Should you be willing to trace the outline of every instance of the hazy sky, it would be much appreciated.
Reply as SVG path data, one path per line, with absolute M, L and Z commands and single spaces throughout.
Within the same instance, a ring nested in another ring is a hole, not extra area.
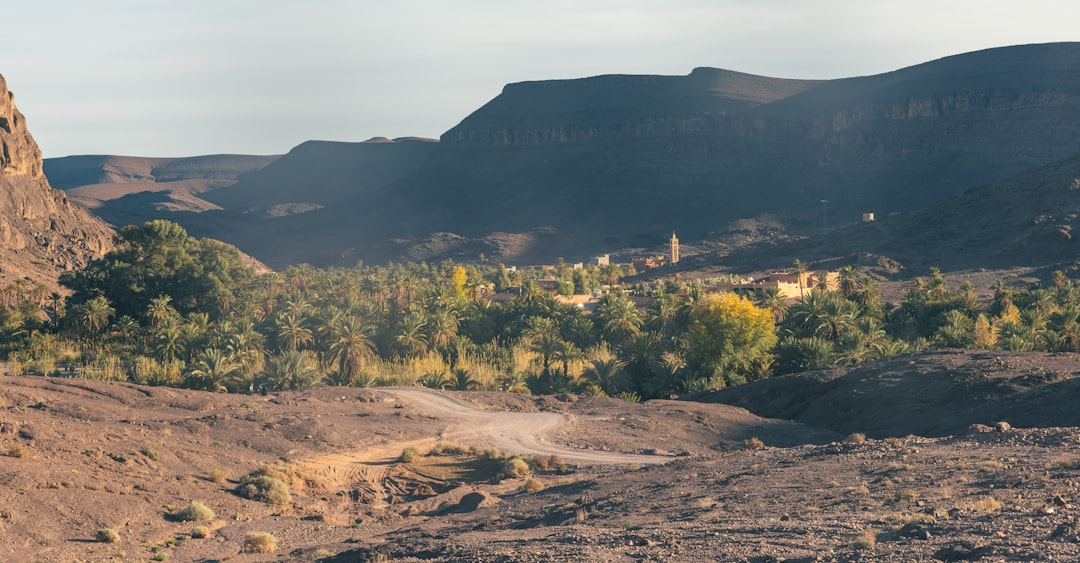
M 880 73 L 963 52 L 1015 44 L 1080 40 L 1080 3 L 1075 0 L 901 0 L 440 0 L 175 0 L 36 0 L 5 5 L 0 38 L 0 68 L 46 157 L 80 154 L 179 156 L 220 153 L 276 154 L 309 139 L 357 141 L 374 136 L 438 136 L 499 93 L 504 83 L 614 73 L 686 75 L 693 67 L 708 66 L 785 78 L 833 78 Z

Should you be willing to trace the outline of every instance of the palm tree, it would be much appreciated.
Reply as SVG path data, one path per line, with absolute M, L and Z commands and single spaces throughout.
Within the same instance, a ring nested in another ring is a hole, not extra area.
M 562 342 L 559 336 L 553 321 L 550 318 L 535 316 L 527 319 L 526 328 L 522 333 L 527 342 L 529 350 L 540 355 L 541 376 L 550 378 L 552 374 L 550 369 L 555 357 L 558 352 Z
M 61 309 L 61 304 L 63 300 L 63 296 L 56 292 L 51 292 L 47 298 L 51 305 L 51 313 L 50 318 L 53 328 L 55 329 L 59 327 L 61 316 L 62 318 Z
M 305 319 L 301 316 L 289 312 L 285 312 L 278 316 L 275 322 L 277 331 L 277 339 L 280 344 L 294 351 L 306 344 L 313 342 L 313 335 L 311 330 L 305 324 Z
M 801 260 L 797 259 L 793 261 L 790 271 L 790 274 L 796 276 L 801 298 L 803 296 L 804 284 L 804 276 L 809 271 L 807 267 Z
M 784 319 L 788 310 L 788 306 L 785 298 L 778 287 L 767 287 L 759 294 L 755 304 L 762 308 L 769 310 L 773 317 L 775 323 L 781 323 Z
M 858 287 L 859 279 L 858 273 L 854 266 L 848 265 L 839 270 L 839 278 L 838 282 L 840 292 L 847 298 L 852 298 L 855 294 Z
M 471 373 L 466 369 L 459 368 L 453 370 L 449 382 L 450 389 L 458 391 L 464 391 L 473 390 L 479 388 L 480 384 L 473 378 Z
M 97 296 L 85 302 L 79 306 L 76 312 L 76 319 L 77 323 L 92 335 L 96 335 L 102 331 L 108 324 L 111 317 L 115 314 L 115 310 L 103 296 Z
M 595 314 L 602 332 L 606 339 L 613 345 L 617 345 L 639 332 L 642 322 L 640 313 L 635 304 L 627 297 L 620 292 L 614 292 L 604 296 L 598 306 Z
M 561 363 L 562 367 L 562 374 L 565 379 L 569 379 L 569 365 L 585 360 L 585 353 L 578 347 L 572 343 L 565 341 L 560 341 L 553 357 L 554 361 Z
M 394 337 L 394 348 L 398 356 L 404 358 L 420 356 L 428 350 L 428 342 L 424 330 L 427 322 L 422 309 L 412 307 L 398 322 L 397 331 Z
M 655 371 L 661 364 L 657 335 L 647 332 L 640 332 L 625 340 L 619 347 L 619 355 L 623 363 L 623 371 L 629 377 L 631 390 L 639 393 L 649 386 L 649 382 L 655 375 Z
M 176 315 L 176 311 L 171 305 L 172 298 L 168 295 L 161 295 L 151 300 L 147 308 L 146 317 L 149 319 L 151 327 L 157 328 L 168 319 Z
M 317 360 L 309 350 L 287 350 L 269 359 L 263 376 L 274 390 L 296 390 L 309 388 L 319 382 L 322 377 Z
M 365 361 L 371 359 L 375 354 L 374 345 L 369 336 L 370 328 L 358 318 L 349 316 L 338 323 L 333 332 L 333 340 L 329 350 L 329 358 L 338 364 L 338 369 L 343 378 L 351 380 L 360 369 Z
M 621 381 L 623 364 L 619 359 L 612 358 L 604 360 L 593 360 L 588 368 L 586 368 L 582 375 L 584 379 L 594 384 L 607 395 L 614 396 L 619 393 L 627 390 Z
M 167 323 L 157 329 L 154 333 L 153 351 L 162 362 L 177 360 L 187 348 L 184 339 L 184 333 L 179 325 L 175 323 Z
M 427 336 L 428 342 L 432 347 L 440 348 L 445 346 L 457 335 L 459 322 L 456 314 L 451 309 L 440 307 L 427 317 Z
M 227 391 L 226 385 L 234 377 L 241 373 L 241 367 L 227 351 L 216 349 L 208 349 L 199 353 L 194 364 L 188 371 L 186 379 L 186 386 L 196 389 L 215 391 Z

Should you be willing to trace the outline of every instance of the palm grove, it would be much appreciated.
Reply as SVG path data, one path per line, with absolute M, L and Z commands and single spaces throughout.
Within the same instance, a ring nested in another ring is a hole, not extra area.
M 68 370 L 85 377 L 233 392 L 256 388 L 299 389 L 317 385 L 421 385 L 458 389 L 493 389 L 537 393 L 575 392 L 636 400 L 714 389 L 822 365 L 852 364 L 933 347 L 968 347 L 1055 351 L 1080 351 L 1080 292 L 1062 273 L 1055 274 L 1050 287 L 1014 291 L 999 284 L 992 302 L 980 302 L 971 286 L 951 290 L 939 271 L 915 281 L 899 306 L 882 302 L 873 280 L 850 267 L 842 269 L 838 289 L 810 288 L 805 298 L 789 305 L 773 290 L 752 301 L 734 294 L 708 292 L 702 282 L 683 284 L 671 279 L 654 285 L 650 302 L 643 310 L 616 284 L 625 272 L 617 266 L 573 270 L 560 260 L 551 272 L 563 294 L 611 286 L 592 315 L 539 289 L 535 271 L 512 273 L 501 266 L 418 263 L 322 270 L 302 264 L 281 273 L 255 274 L 234 247 L 209 239 L 196 240 L 174 223 L 154 221 L 119 230 L 119 248 L 80 271 L 64 273 L 59 282 L 72 292 L 67 298 L 20 282 L 6 288 L 0 314 L 1 339 L 9 373 L 52 373 Z M 483 294 L 512 287 L 521 287 L 514 298 L 497 303 Z

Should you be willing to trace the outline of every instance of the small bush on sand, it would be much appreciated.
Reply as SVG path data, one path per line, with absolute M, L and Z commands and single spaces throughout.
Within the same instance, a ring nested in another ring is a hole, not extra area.
M 530 471 L 528 463 L 524 460 L 517 457 L 506 460 L 501 471 L 501 476 L 505 478 L 508 477 L 522 477 L 528 475 Z
M 528 478 L 524 483 L 522 489 L 526 492 L 533 493 L 538 492 L 544 490 L 545 486 L 540 480 L 532 478 Z
M 876 545 L 876 534 L 871 530 L 866 530 L 855 537 L 849 545 L 854 550 L 872 550 Z
M 15 458 L 26 458 L 29 454 L 27 449 L 23 445 L 19 444 L 13 444 L 8 447 L 7 452 L 7 456 Z
M 404 449 L 399 457 L 399 461 L 402 463 L 411 463 L 415 461 L 420 457 L 420 453 L 418 449 L 414 447 L 408 447 Z
M 214 468 L 208 473 L 207 478 L 209 481 L 218 484 L 223 484 L 226 480 L 226 475 L 224 471 L 219 468 Z
M 269 533 L 263 532 L 253 532 L 246 535 L 243 542 L 243 553 L 272 553 L 277 551 L 277 545 L 278 541 L 276 537 Z
M 844 442 L 848 444 L 863 444 L 866 440 L 866 435 L 862 433 L 853 433 L 845 438 Z
M 288 485 L 280 479 L 263 475 L 253 476 L 249 475 L 244 477 L 236 490 L 241 497 L 276 505 L 286 505 L 292 502 L 291 492 Z
M 209 537 L 210 531 L 207 526 L 196 526 L 191 530 L 190 535 L 191 537 L 197 539 L 203 539 Z
M 151 460 L 155 461 L 159 461 L 161 457 L 160 453 L 155 449 L 151 447 L 148 447 L 141 450 L 141 453 Z
M 212 520 L 215 516 L 213 510 L 198 501 L 191 501 L 188 505 L 174 513 L 173 516 L 176 520 L 183 521 L 207 521 Z
M 745 450 L 759 450 L 764 449 L 765 445 L 758 437 L 752 437 L 747 439 L 742 442 L 742 448 Z
M 264 466 L 242 477 L 236 490 L 241 497 L 278 505 L 286 505 L 292 503 L 291 486 L 302 485 L 309 481 L 296 467 L 290 464 L 277 464 Z
M 120 535 L 115 529 L 109 528 L 104 528 L 97 531 L 95 537 L 96 541 L 104 543 L 117 543 L 120 539 Z
M 431 454 L 436 455 L 465 455 L 471 453 L 470 448 L 458 443 L 446 441 L 440 441 L 435 444 L 431 451 Z
M 1004 507 L 1003 503 L 992 496 L 986 496 L 984 497 L 980 497 L 967 504 L 966 508 L 981 514 L 988 514 L 996 512 L 1000 510 Z

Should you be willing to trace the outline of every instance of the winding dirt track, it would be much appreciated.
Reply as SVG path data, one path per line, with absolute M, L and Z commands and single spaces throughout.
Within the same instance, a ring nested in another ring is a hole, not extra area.
M 441 439 L 481 448 L 495 448 L 514 454 L 558 455 L 565 462 L 582 465 L 661 464 L 676 459 L 668 456 L 632 454 L 571 448 L 549 442 L 545 436 L 548 432 L 566 421 L 567 416 L 557 413 L 526 413 L 483 410 L 434 391 L 418 388 L 385 388 L 379 390 L 396 396 L 404 407 L 435 418 L 445 424 L 434 437 L 417 440 L 392 442 L 361 450 L 310 457 L 299 461 L 330 487 L 348 487 L 370 491 L 371 501 L 381 505 L 386 493 L 382 485 L 386 465 L 395 461 L 406 447 L 427 448 Z
M 477 408 L 436 392 L 419 388 L 392 388 L 386 390 L 402 399 L 403 403 L 447 422 L 447 426 L 439 434 L 440 439 L 458 442 L 479 447 L 493 447 L 515 454 L 557 455 L 566 462 L 581 465 L 661 464 L 674 460 L 668 456 L 632 454 L 572 448 L 551 443 L 544 435 L 566 421 L 566 415 L 555 413 L 531 413 L 490 411 Z

